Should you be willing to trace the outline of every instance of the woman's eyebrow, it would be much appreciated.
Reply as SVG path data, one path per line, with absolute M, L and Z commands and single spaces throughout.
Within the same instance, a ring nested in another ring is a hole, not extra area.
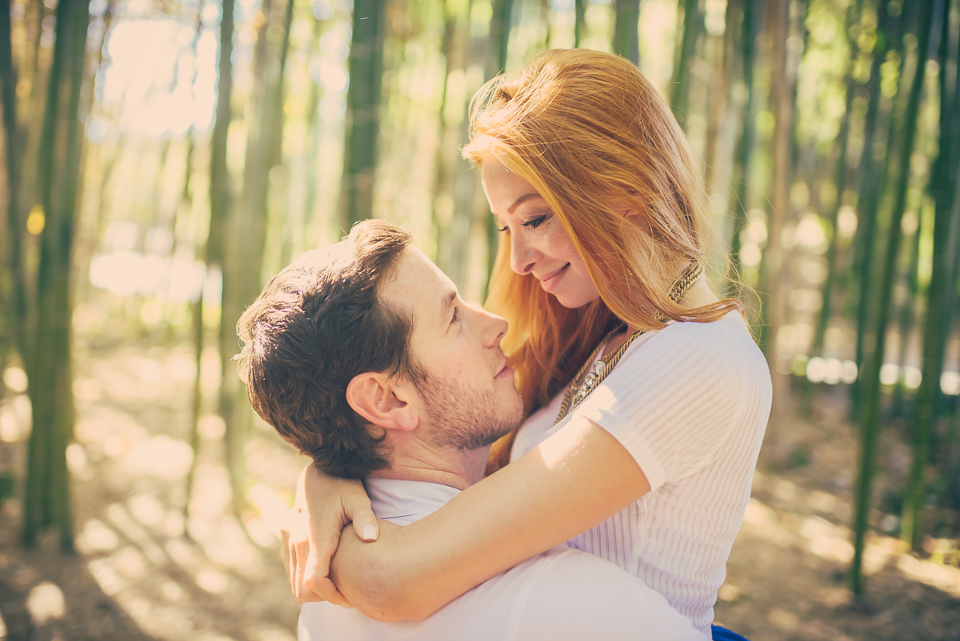
M 533 192 L 521 196 L 512 204 L 507 208 L 508 213 L 513 214 L 516 208 L 522 204 L 532 199 L 543 198 L 539 193 Z

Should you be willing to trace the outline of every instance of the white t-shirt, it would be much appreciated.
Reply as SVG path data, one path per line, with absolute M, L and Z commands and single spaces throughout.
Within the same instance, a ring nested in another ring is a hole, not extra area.
M 700 630 L 709 634 L 717 590 L 724 580 L 726 562 L 750 496 L 752 478 L 769 414 L 772 393 L 769 369 L 740 315 L 736 311 L 713 323 L 673 323 L 659 332 L 642 335 L 629 346 L 620 362 L 572 414 L 588 418 L 612 434 L 634 457 L 650 484 L 651 491 L 619 513 L 567 543 L 572 547 L 593 553 L 627 570 L 666 597 L 667 601 Z M 568 419 L 553 427 L 565 390 L 523 424 L 510 454 L 514 460 L 563 427 Z
M 306 603 L 302 605 L 298 629 L 298 641 L 413 641 L 497 641 L 514 639 L 521 641 L 603 640 L 704 641 L 704 635 L 693 627 L 688 619 L 669 606 L 664 598 L 635 577 L 594 555 L 559 546 L 524 562 L 474 588 L 445 606 L 424 621 L 384 623 L 373 620 L 356 611 L 325 603 Z M 371 478 L 365 481 L 376 515 L 403 526 L 431 514 L 459 492 L 455 488 L 424 482 Z

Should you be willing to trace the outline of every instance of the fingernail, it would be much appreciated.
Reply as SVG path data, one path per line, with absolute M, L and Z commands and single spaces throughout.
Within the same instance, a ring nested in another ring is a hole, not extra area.
M 377 536 L 377 531 L 375 526 L 371 524 L 368 524 L 363 527 L 363 536 L 366 541 L 372 541 L 376 540 Z

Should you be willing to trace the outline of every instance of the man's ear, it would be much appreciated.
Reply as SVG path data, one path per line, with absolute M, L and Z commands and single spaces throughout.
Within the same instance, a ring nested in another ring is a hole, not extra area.
M 371 423 L 385 429 L 394 429 L 404 431 L 411 431 L 419 425 L 419 415 L 409 396 L 412 386 L 399 384 L 395 378 L 382 373 L 368 372 L 359 374 L 352 379 L 346 388 L 346 400 L 354 411 Z

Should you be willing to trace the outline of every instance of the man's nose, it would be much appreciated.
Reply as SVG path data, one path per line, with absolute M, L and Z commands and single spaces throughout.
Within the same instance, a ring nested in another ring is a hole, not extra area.
M 477 304 L 470 304 L 480 317 L 482 324 L 482 342 L 485 347 L 498 347 L 508 328 L 508 324 L 506 320 L 498 315 L 485 310 Z
M 511 249 L 511 253 L 510 264 L 513 271 L 520 275 L 528 275 L 532 270 L 536 261 L 535 251 L 530 246 L 522 237 L 522 233 L 516 233 L 510 235 Z

